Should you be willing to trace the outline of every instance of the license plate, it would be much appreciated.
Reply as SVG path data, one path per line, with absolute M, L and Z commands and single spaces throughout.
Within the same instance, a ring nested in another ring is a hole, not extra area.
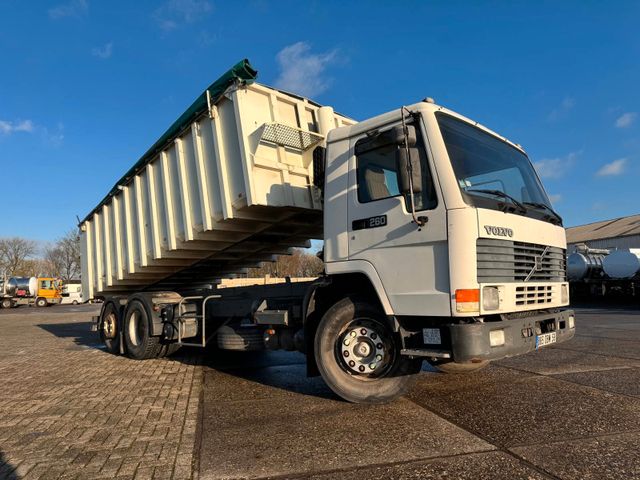
M 556 332 L 550 332 L 552 333 L 541 334 L 543 335 L 538 335 L 536 338 L 536 349 L 545 346 L 555 343 L 556 343 L 557 335 L 556 337 Z
M 441 339 L 440 330 L 437 328 L 423 328 L 423 342 L 426 344 L 430 344 L 441 345 Z

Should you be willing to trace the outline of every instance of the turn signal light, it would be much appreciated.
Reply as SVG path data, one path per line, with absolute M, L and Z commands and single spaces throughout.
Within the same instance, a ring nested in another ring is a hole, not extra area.
M 460 289 L 456 291 L 455 295 L 456 305 L 456 311 L 460 313 L 464 313 L 479 312 L 479 307 L 480 293 L 479 289 Z

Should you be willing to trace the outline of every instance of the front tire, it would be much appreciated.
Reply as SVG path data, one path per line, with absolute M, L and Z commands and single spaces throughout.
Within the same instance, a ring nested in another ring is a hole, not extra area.
M 36 299 L 35 305 L 38 307 L 42 308 L 47 306 L 47 302 L 45 298 L 40 297 Z
M 327 385 L 338 395 L 349 402 L 372 404 L 389 402 L 406 393 L 421 368 L 422 360 L 399 355 L 401 347 L 399 339 L 390 326 L 385 314 L 365 299 L 358 297 L 349 297 L 339 301 L 324 314 L 316 331 L 315 344 L 315 357 L 320 372 Z
M 128 303 L 125 314 L 123 332 L 127 355 L 132 358 L 141 360 L 146 359 L 155 358 L 159 355 L 162 345 L 159 337 L 151 335 L 151 327 L 149 317 L 143 304 L 138 300 L 134 300 Z

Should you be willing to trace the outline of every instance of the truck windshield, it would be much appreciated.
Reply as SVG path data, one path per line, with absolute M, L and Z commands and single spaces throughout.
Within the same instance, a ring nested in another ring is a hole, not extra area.
M 446 114 L 438 113 L 437 119 L 457 181 L 466 202 L 478 207 L 497 209 L 506 203 L 525 205 L 527 209 L 517 208 L 518 213 L 531 216 L 548 216 L 551 212 L 554 218 L 560 218 L 553 212 L 551 204 L 527 156 L 506 142 L 474 126 Z

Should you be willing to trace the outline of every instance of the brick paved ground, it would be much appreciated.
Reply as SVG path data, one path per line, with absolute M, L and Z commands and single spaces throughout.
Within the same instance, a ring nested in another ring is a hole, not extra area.
M 188 354 L 172 359 L 136 361 L 106 353 L 99 348 L 96 334 L 88 331 L 90 318 L 96 309 L 82 307 L 53 307 L 45 310 L 22 308 L 0 313 L 0 478 L 86 478 L 187 479 L 193 476 L 193 457 L 202 373 L 198 358 Z
M 396 479 L 437 480 L 589 479 L 640 480 L 640 310 L 579 310 L 577 335 L 572 341 L 523 356 L 502 360 L 473 375 L 448 376 L 425 367 L 410 395 L 388 405 L 374 406 L 354 405 L 338 400 L 319 377 L 307 379 L 303 355 L 291 352 L 197 356 L 188 352 L 174 359 L 139 362 L 108 354 L 97 348 L 97 337 L 88 331 L 90 311 L 87 307 L 59 307 L 0 311 L 0 478 L 179 478 L 220 479 L 239 478 Z

